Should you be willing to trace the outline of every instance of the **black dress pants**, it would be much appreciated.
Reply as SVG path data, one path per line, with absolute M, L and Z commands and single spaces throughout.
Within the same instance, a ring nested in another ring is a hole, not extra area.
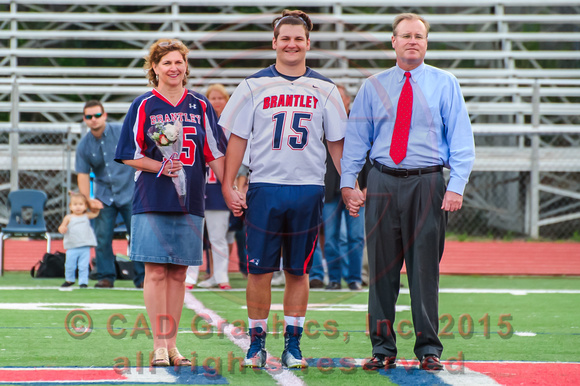
M 414 351 L 419 360 L 426 354 L 442 355 L 443 347 L 438 337 L 439 320 L 438 315 L 439 265 L 443 253 L 447 220 L 447 213 L 440 208 L 446 188 L 442 172 L 398 177 L 383 173 L 374 168 L 369 172 L 368 181 L 365 220 L 369 265 L 369 331 L 374 354 L 382 354 L 395 357 L 397 353 L 395 330 L 395 306 L 399 293 L 401 267 L 405 260 L 410 290 L 412 316 L 416 339 Z

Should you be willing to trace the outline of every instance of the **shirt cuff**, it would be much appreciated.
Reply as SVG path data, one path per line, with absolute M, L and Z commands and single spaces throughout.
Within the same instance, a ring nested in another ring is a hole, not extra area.
M 447 191 L 450 191 L 458 194 L 463 195 L 466 184 L 467 183 L 458 178 L 450 178 L 447 188 Z
M 345 187 L 352 188 L 354 189 L 355 185 L 356 177 L 355 175 L 347 174 L 342 173 L 340 187 L 341 189 Z

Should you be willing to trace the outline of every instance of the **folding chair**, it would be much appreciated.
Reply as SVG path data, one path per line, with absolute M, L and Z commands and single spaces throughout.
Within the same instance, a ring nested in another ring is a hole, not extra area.
M 10 192 L 8 196 L 8 205 L 10 208 L 10 217 L 7 226 L 1 230 L 0 235 L 1 240 L 0 253 L 0 276 L 3 276 L 4 266 L 4 244 L 5 240 L 11 237 L 26 237 L 37 238 L 41 236 L 47 240 L 47 253 L 50 253 L 51 247 L 51 239 L 50 235 L 47 231 L 44 216 L 44 209 L 47 199 L 47 195 L 43 191 L 37 190 L 24 189 Z

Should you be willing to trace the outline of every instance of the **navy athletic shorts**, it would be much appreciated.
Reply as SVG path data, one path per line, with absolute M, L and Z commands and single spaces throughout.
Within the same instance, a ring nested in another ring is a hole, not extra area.
M 283 269 L 294 275 L 303 275 L 308 273 L 312 264 L 312 256 L 316 246 L 319 226 L 322 220 L 322 211 L 324 195 L 324 186 L 314 185 L 282 185 L 263 183 L 251 183 L 248 190 L 246 218 L 247 232 L 246 236 L 247 246 L 247 260 L 248 272 L 254 274 L 268 273 L 280 270 L 280 260 L 283 255 Z

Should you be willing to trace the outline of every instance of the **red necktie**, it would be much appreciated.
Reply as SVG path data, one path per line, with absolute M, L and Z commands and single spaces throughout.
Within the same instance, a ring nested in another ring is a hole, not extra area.
M 412 112 L 413 96 L 412 87 L 409 80 L 411 76 L 410 72 L 405 72 L 406 79 L 401 92 L 398 103 L 396 118 L 390 149 L 390 156 L 397 166 L 406 156 L 410 125 Z

